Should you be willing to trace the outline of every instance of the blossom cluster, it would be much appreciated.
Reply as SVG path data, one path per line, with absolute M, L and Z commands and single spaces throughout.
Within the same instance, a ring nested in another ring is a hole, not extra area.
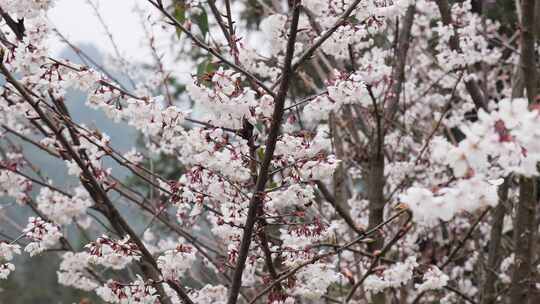
M 370 291 L 374 293 L 378 293 L 382 291 L 387 288 L 398 288 L 407 284 L 407 282 L 413 278 L 414 270 L 418 265 L 415 257 L 409 257 L 404 262 L 400 262 L 383 271 L 380 275 L 373 275 L 366 278 L 365 285 L 366 290 Z
M 178 245 L 175 249 L 167 251 L 157 259 L 158 266 L 162 273 L 164 280 L 177 280 L 187 271 L 191 268 L 196 258 L 194 250 L 190 246 L 182 245 Z
M 440 289 L 447 285 L 448 281 L 449 281 L 449 277 L 441 271 L 438 267 L 434 266 L 429 269 L 423 276 L 424 281 L 420 284 L 415 285 L 419 292 L 424 292 L 430 290 L 435 290 Z
M 87 270 L 90 265 L 89 262 L 91 257 L 89 253 L 83 252 L 77 253 L 67 252 L 62 255 L 62 262 L 60 263 L 59 270 L 57 273 L 59 283 L 63 285 L 87 291 L 95 290 L 99 286 L 95 279 L 91 278 Z
M 9 274 L 15 270 L 15 265 L 10 262 L 16 254 L 21 254 L 20 246 L 16 244 L 11 244 L 3 242 L 0 242 L 0 280 L 6 280 Z
M 190 43 L 174 43 L 175 49 L 199 66 L 198 74 L 178 78 L 175 64 L 162 64 L 165 57 L 155 47 L 155 37 L 149 37 L 155 64 L 134 65 L 144 76 L 135 78 L 129 68 L 120 69 L 133 84 L 117 83 L 103 67 L 91 67 L 52 57 L 47 42 L 53 29 L 45 15 L 55 0 L 0 0 L 0 8 L 14 19 L 24 21 L 24 35 L 2 38 L 4 75 L 13 77 L 0 90 L 0 140 L 9 150 L 0 160 L 0 193 L 39 215 L 31 218 L 22 235 L 30 243 L 23 249 L 32 256 L 52 249 L 65 251 L 56 276 L 62 285 L 98 294 L 106 303 L 153 303 L 166 298 L 175 304 L 182 302 L 172 283 L 189 284 L 186 295 L 195 303 L 225 303 L 235 284 L 243 291 L 263 292 L 268 303 L 312 303 L 344 297 L 343 290 L 351 290 L 351 300 L 362 303 L 379 293 L 393 293 L 410 286 L 406 301 L 424 297 L 426 302 L 458 302 L 447 286 L 456 286 L 465 297 L 477 298 L 480 286 L 474 274 L 490 240 L 466 232 L 477 228 L 483 236 L 495 231 L 488 223 L 494 215 L 483 212 L 475 225 L 470 221 L 483 211 L 499 204 L 503 181 L 508 180 L 510 203 L 517 195 L 514 177 L 537 177 L 540 158 L 540 112 L 524 98 L 513 98 L 511 79 L 517 58 L 512 46 L 494 46 L 502 31 L 499 22 L 475 13 L 470 0 L 449 5 L 450 23 L 439 1 L 303 0 L 296 36 L 291 34 L 293 6 L 263 3 L 264 11 L 256 27 L 228 19 L 252 14 L 241 0 L 223 6 L 215 1 L 156 1 L 159 18 L 150 13 L 143 21 L 149 34 L 174 24 L 173 37 Z M 115 140 L 100 130 L 74 121 L 67 110 L 76 105 L 66 96 L 71 89 L 86 94 L 84 106 L 104 112 L 109 119 L 139 131 L 141 145 L 126 152 L 115 149 Z M 76 178 L 75 185 L 64 191 L 33 166 L 12 138 L 16 138 L 61 161 L 69 175 Z M 0 241 L 0 279 L 5 279 L 16 267 L 11 263 L 20 246 Z M 82 249 L 71 244 L 70 229 L 82 229 L 89 243 Z M 500 284 L 509 284 L 513 255 L 500 264 Z M 447 260 L 452 269 L 438 263 L 454 250 L 466 251 L 460 260 Z M 504 234 L 515 228 L 507 212 Z M 425 265 L 430 265 L 419 284 L 413 283 Z M 118 165 L 135 177 L 126 182 Z M 7 21 L 0 23 L 3 32 L 13 32 Z M 166 174 L 162 174 L 158 157 L 165 160 Z M 367 293 L 354 293 L 357 281 Z M 291 67 L 281 66 L 292 55 Z M 456 249 L 454 240 L 466 236 Z M 471 87 L 478 87 L 479 94 L 470 94 Z M 186 283 L 188 277 L 196 279 L 197 284 Z M 181 82 L 177 93 L 170 88 Z M 285 84 L 285 93 L 276 91 Z
M 71 197 L 68 197 L 58 192 L 45 187 L 40 189 L 40 193 L 36 199 L 39 210 L 45 215 L 53 221 L 61 225 L 65 225 L 71 223 L 73 219 L 85 215 L 87 209 L 93 205 L 93 203 L 90 198 L 87 191 L 82 187 L 78 187 L 74 189 L 75 195 Z
M 93 264 L 97 264 L 117 270 L 125 268 L 130 263 L 135 260 L 140 260 L 140 252 L 136 244 L 131 241 L 129 235 L 120 240 L 114 240 L 105 235 L 103 235 L 90 244 L 85 245 L 90 255 L 89 262 Z
M 128 284 L 124 284 L 111 280 L 104 286 L 99 287 L 96 291 L 101 298 L 108 303 L 113 303 L 122 304 L 126 303 L 141 304 L 154 304 L 158 298 L 155 288 L 150 285 L 147 285 L 140 276 L 136 280 Z
M 30 242 L 24 249 L 24 251 L 29 253 L 31 257 L 32 256 L 39 254 L 48 249 L 52 249 L 59 241 L 62 237 L 62 233 L 58 225 L 42 219 L 38 217 L 30 217 L 27 225 L 24 230 L 25 236 Z

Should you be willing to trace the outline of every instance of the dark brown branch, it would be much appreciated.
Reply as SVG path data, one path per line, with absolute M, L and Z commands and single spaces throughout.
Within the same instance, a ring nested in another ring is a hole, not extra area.
M 210 7 L 212 13 L 221 30 L 231 49 L 232 52 L 233 50 L 233 45 L 236 45 L 235 44 L 232 39 L 233 39 L 229 32 L 228 27 L 225 23 L 222 17 L 222 15 L 219 11 L 216 5 L 216 1 L 214 0 L 208 0 L 208 4 Z
M 250 304 L 257 303 L 258 300 L 274 288 L 278 284 L 284 280 L 287 279 L 295 274 L 300 270 L 306 266 L 314 263 L 320 260 L 340 253 L 377 232 L 382 228 L 399 217 L 404 213 L 408 214 L 408 222 L 411 217 L 411 213 L 407 210 L 402 210 L 383 222 L 369 230 L 368 230 L 354 240 L 335 250 L 327 253 L 316 256 L 309 260 L 295 267 L 281 275 L 278 280 L 276 280 L 271 283 L 264 289 L 255 296 L 249 303 Z
M 458 252 L 462 249 L 468 240 L 472 237 L 473 233 L 478 226 L 488 213 L 491 210 L 488 208 L 482 212 L 482 213 L 468 230 L 466 234 L 458 243 L 450 253 L 447 258 L 445 262 L 438 267 L 442 270 L 456 260 L 454 258 Z M 412 303 L 415 304 L 420 303 L 420 301 L 425 295 L 427 291 L 424 291 L 416 296 Z
M 376 125 L 374 131 L 373 142 L 368 152 L 368 162 L 365 171 L 365 178 L 367 186 L 366 190 L 369 203 L 368 208 L 369 213 L 368 218 L 368 228 L 375 227 L 384 220 L 384 209 L 386 202 L 384 195 L 384 189 L 386 182 L 384 174 L 385 162 L 384 147 L 385 135 L 382 126 L 382 118 L 384 115 L 383 111 L 378 109 L 377 102 L 369 84 L 367 88 L 372 101 Z M 381 249 L 384 244 L 384 237 L 381 235 L 374 235 L 374 242 L 368 245 L 369 251 L 373 253 Z M 385 293 L 378 293 L 372 296 L 373 304 L 382 304 L 386 302 Z M 348 299 L 354 294 L 354 287 L 349 294 Z
M 389 250 L 409 231 L 411 227 L 409 224 L 412 218 L 411 213 L 407 213 L 408 215 L 407 219 L 402 225 L 400 229 L 396 234 L 382 249 L 375 257 L 370 265 L 370 266 L 362 278 L 355 284 L 353 286 L 349 292 L 343 303 L 348 303 L 352 298 L 357 290 L 370 275 L 374 273 L 374 269 L 379 263 L 380 259 L 384 257 Z
M 454 293 L 465 300 L 471 304 L 477 304 L 473 299 L 468 296 L 457 289 L 453 287 L 446 285 L 448 286 L 444 286 L 443 288 L 450 291 Z
M 510 300 L 509 304 L 526 304 L 530 298 L 531 292 L 535 285 L 532 262 L 534 258 L 534 245 L 537 227 L 536 218 L 536 198 L 537 194 L 536 183 L 536 179 L 532 178 L 520 177 L 519 197 L 514 224 L 514 246 L 515 262 L 511 278 L 512 278 L 509 294 Z
M 23 39 L 25 35 L 25 31 L 24 20 L 22 19 L 16 21 L 7 13 L 1 8 L 0 9 L 0 14 L 5 21 L 8 26 L 16 36 L 18 40 L 23 40 Z
M 336 30 L 344 24 L 362 0 L 355 0 L 339 18 L 330 29 L 329 29 L 316 40 L 294 63 L 292 67 L 293 73 L 297 69 L 308 59 L 309 59 L 322 44 L 333 35 Z
M 61 130 L 57 128 L 56 124 L 52 122 L 40 106 L 34 99 L 26 88 L 16 80 L 2 62 L 0 62 L 0 70 L 8 82 L 12 84 L 15 88 L 37 113 L 47 126 L 49 127 L 65 150 L 73 159 L 82 171 L 81 182 L 94 200 L 99 209 L 109 220 L 111 224 L 121 235 L 129 235 L 131 239 L 137 246 L 142 254 L 142 260 L 140 264 L 142 270 L 146 278 L 156 281 L 160 281 L 160 276 L 156 261 L 138 236 L 121 215 L 109 198 L 106 192 L 99 183 L 91 172 L 89 166 L 85 163 L 63 135 Z M 175 284 L 169 284 L 187 304 L 193 304 L 186 292 L 179 286 Z M 160 300 L 163 304 L 168 304 L 169 300 L 165 296 L 164 289 L 157 285 L 158 293 L 161 295 Z
M 362 234 L 365 232 L 359 228 L 346 210 L 344 210 L 342 206 L 336 202 L 335 198 L 333 196 L 329 191 L 325 185 L 320 181 L 316 181 L 319 190 L 323 196 L 325 200 L 326 200 L 333 206 L 336 211 L 342 218 L 352 230 L 353 230 L 358 234 Z
M 516 211 L 514 226 L 514 244 L 515 264 L 512 275 L 512 280 L 509 294 L 510 304 L 525 304 L 531 299 L 530 295 L 535 283 L 533 271 L 533 266 L 536 230 L 538 230 L 536 219 L 537 197 L 537 178 L 520 177 L 519 199 Z M 521 22 L 520 51 L 519 70 L 524 77 L 524 84 L 527 94 L 529 104 L 536 104 L 537 84 L 536 56 L 535 45 L 535 19 L 540 17 L 535 15 L 535 0 L 521 0 L 521 7 L 522 15 Z M 520 95 L 523 92 L 513 92 Z
M 410 5 L 407 9 L 405 16 L 403 19 L 402 26 L 398 38 L 397 45 L 395 49 L 395 53 L 396 61 L 393 67 L 392 79 L 393 83 L 391 91 L 391 97 L 387 106 L 388 112 L 387 118 L 392 121 L 394 116 L 398 109 L 403 83 L 405 80 L 405 69 L 409 47 L 409 42 L 411 38 L 411 30 L 414 19 L 415 11 L 415 5 Z
M 482 109 L 487 110 L 487 105 L 486 98 L 483 94 L 476 80 L 470 78 L 465 81 L 466 88 L 474 103 L 477 109 Z M 443 24 L 448 26 L 453 24 L 451 12 L 450 7 L 448 0 L 436 0 L 441 16 Z M 461 52 L 459 41 L 456 31 L 453 36 L 450 38 L 449 45 L 451 49 L 456 51 Z
M 37 184 L 43 187 L 48 188 L 53 191 L 57 192 L 69 198 L 73 196 L 65 191 L 54 186 L 38 180 L 34 178 L 33 178 L 26 174 L 17 170 L 9 168 L 0 164 L 0 170 L 5 170 L 16 174 L 27 179 L 33 183 Z
M 242 67 L 234 63 L 227 59 L 216 50 L 206 44 L 198 38 L 191 32 L 184 27 L 179 21 L 158 4 L 152 0 L 147 0 L 155 7 L 170 21 L 172 25 L 176 27 L 188 36 L 193 42 L 197 46 L 206 51 L 220 60 L 225 64 L 231 68 L 247 77 L 251 81 L 257 84 L 257 86 L 261 88 L 268 94 L 275 98 L 276 98 L 274 92 L 255 76 L 246 70 Z
M 287 94 L 292 71 L 291 67 L 294 54 L 299 18 L 301 6 L 300 1 L 296 0 L 294 5 L 287 46 L 285 59 L 282 71 L 281 84 L 274 100 L 275 104 L 269 134 L 266 141 L 264 157 L 259 172 L 255 189 L 249 204 L 248 212 L 246 221 L 237 259 L 235 271 L 233 275 L 233 282 L 229 293 L 228 304 L 235 304 L 241 287 L 242 277 L 251 242 L 254 226 L 257 216 L 257 210 L 263 201 L 265 193 L 264 192 L 268 178 L 271 162 L 279 135 L 283 117 L 285 101 Z
M 497 269 L 499 269 L 502 258 L 501 242 L 504 219 L 506 212 L 506 206 L 508 195 L 509 180 L 507 178 L 499 190 L 499 201 L 497 206 L 496 206 L 492 215 L 488 255 L 486 268 L 484 272 L 484 276 L 481 289 L 481 304 L 496 304 L 496 291 L 495 284 L 498 277 Z
M 454 258 L 459 251 L 463 248 L 465 244 L 472 236 L 472 235 L 476 228 L 482 221 L 491 209 L 487 207 L 468 230 L 465 236 L 461 239 L 453 250 L 452 250 L 448 256 L 446 261 L 441 265 L 438 267 L 442 270 L 447 266 L 454 261 Z

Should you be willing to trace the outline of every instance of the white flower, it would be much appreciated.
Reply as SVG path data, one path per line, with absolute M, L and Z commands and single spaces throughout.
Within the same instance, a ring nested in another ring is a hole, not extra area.
M 89 265 L 90 255 L 85 252 L 76 253 L 68 252 L 62 256 L 62 261 L 60 264 L 59 270 L 57 273 L 59 283 L 63 285 L 68 286 L 87 291 L 91 291 L 95 289 L 99 286 L 97 282 L 87 274 L 86 270 Z
M 498 116 L 504 123 L 506 128 L 512 129 L 516 127 L 521 124 L 530 113 L 528 106 L 528 100 L 525 98 L 517 98 L 512 100 L 508 99 L 504 99 L 498 102 Z
M 445 274 L 436 266 L 432 265 L 428 271 L 423 275 L 424 282 L 420 284 L 415 285 L 419 293 L 429 290 L 435 290 L 440 289 L 447 285 L 449 277 Z
M 234 72 L 236 71 L 230 70 L 224 70 L 221 66 L 218 71 L 215 72 L 212 78 L 212 81 L 221 91 L 227 95 L 233 94 L 236 90 L 236 83 L 239 79 L 239 75 Z
M 70 224 L 73 220 L 73 219 L 81 216 L 85 214 L 87 209 L 93 205 L 93 202 L 85 188 L 81 186 L 74 188 L 75 193 L 71 198 L 64 195 L 63 194 L 46 187 L 42 187 L 36 200 L 38 207 L 38 209 L 56 223 L 63 225 Z
M 318 263 L 308 265 L 297 273 L 297 282 L 293 293 L 309 299 L 320 299 L 322 295 L 326 294 L 327 288 L 333 283 L 339 282 L 342 278 L 342 275 L 334 271 L 330 265 Z
M 5 263 L 7 264 L 0 264 L 0 280 L 6 280 L 9 275 L 9 274 L 15 270 L 15 266 L 14 265 L 10 263 Z
M 144 159 L 144 156 L 134 148 L 131 149 L 131 150 L 123 155 L 123 157 L 129 161 L 130 163 L 137 164 L 141 163 Z
M 340 161 L 336 159 L 334 155 L 329 155 L 326 159 L 318 161 L 309 161 L 304 164 L 301 169 L 301 175 L 303 179 L 308 180 L 324 180 L 332 176 Z
M 401 202 L 405 203 L 413 213 L 415 221 L 424 223 L 429 225 L 434 223 L 438 219 L 447 220 L 451 219 L 454 215 L 456 207 L 450 202 L 445 201 L 444 198 L 436 197 L 433 192 L 427 189 L 415 187 L 410 187 L 404 194 L 400 195 Z
M 511 283 L 511 279 L 510 272 L 512 267 L 515 263 L 515 255 L 512 253 L 507 257 L 502 260 L 500 266 L 500 271 L 498 274 L 499 277 L 503 283 L 507 284 Z
M 76 162 L 72 160 L 65 160 L 65 163 L 68 169 L 68 174 L 74 176 L 81 176 L 79 175 L 83 172 L 82 171 Z
M 157 261 L 158 267 L 161 271 L 165 280 L 178 280 L 185 272 L 191 268 L 196 258 L 194 250 L 190 246 L 178 245 L 175 249 L 171 250 L 167 250 L 163 255 L 159 257 Z
M 368 276 L 364 282 L 364 286 L 366 290 L 376 293 L 380 292 L 387 288 L 396 288 L 406 284 L 410 280 L 412 279 L 413 275 L 414 268 L 418 266 L 416 261 L 416 257 L 412 256 L 408 258 L 403 262 L 400 262 L 394 265 L 390 268 L 385 270 L 381 275 L 374 275 Z
M 313 187 L 309 185 L 304 185 L 294 184 L 281 191 L 274 191 L 269 193 L 270 201 L 265 205 L 269 208 L 279 211 L 286 208 L 292 208 L 297 207 L 302 208 L 312 202 L 315 198 L 315 193 Z
M 214 286 L 210 285 L 206 285 L 201 289 L 194 292 L 191 296 L 192 301 L 197 304 L 205 304 L 209 303 L 218 304 L 225 304 L 227 301 L 227 287 L 220 285 Z
M 285 37 L 285 32 L 287 17 L 281 14 L 272 14 L 262 20 L 260 24 L 260 29 L 271 43 L 269 44 L 270 56 L 276 55 L 280 52 L 285 49 L 286 40 Z
M 110 280 L 107 284 L 96 289 L 96 293 L 107 303 L 122 304 L 155 304 L 158 298 L 157 290 L 149 284 L 147 285 L 140 276 L 137 276 L 137 280 L 128 284 L 123 284 Z
M 13 172 L 6 170 L 0 170 L 0 195 L 4 195 L 9 196 L 15 198 L 18 203 L 22 205 L 26 202 L 28 194 L 31 188 L 31 182 L 25 178 Z M 2 161 L 1 157 L 0 161 Z
M 0 242 L 0 261 L 11 261 L 13 258 L 15 254 L 19 254 L 21 253 L 20 246 L 16 244 L 9 244 L 4 242 Z
M 25 247 L 24 251 L 29 253 L 31 257 L 38 254 L 45 250 L 53 248 L 58 242 L 62 236 L 62 234 L 59 227 L 53 223 L 47 222 L 38 217 L 30 217 L 29 222 L 27 226 L 24 230 L 26 238 L 32 241 Z
M 44 11 L 48 10 L 50 8 L 54 5 L 54 0 L 4 0 L 0 2 L 2 9 L 15 16 L 19 19 L 28 18 L 34 18 L 40 15 Z
M 130 263 L 135 260 L 140 260 L 140 253 L 136 245 L 131 241 L 129 236 L 125 236 L 122 240 L 114 240 L 105 235 L 103 235 L 94 242 L 86 245 L 85 248 L 88 248 L 90 255 L 88 259 L 89 263 L 102 265 L 113 269 L 118 270 L 125 268 Z
M 333 85 L 328 87 L 328 95 L 333 101 L 338 103 L 338 105 L 351 104 L 360 104 L 366 107 L 372 105 L 372 101 L 368 96 L 368 92 L 366 88 L 366 84 L 361 80 L 360 81 L 361 75 L 354 75 L 344 80 L 339 79 Z
M 456 213 L 464 211 L 472 212 L 480 208 L 491 206 L 496 206 L 498 202 L 497 186 L 490 184 L 487 179 L 481 175 L 477 175 L 471 178 L 459 180 L 447 187 L 441 187 L 434 193 L 430 190 L 419 187 L 412 187 L 406 190 L 400 197 L 401 202 L 405 203 L 413 213 L 415 221 L 428 225 L 434 225 L 438 220 L 449 221 Z

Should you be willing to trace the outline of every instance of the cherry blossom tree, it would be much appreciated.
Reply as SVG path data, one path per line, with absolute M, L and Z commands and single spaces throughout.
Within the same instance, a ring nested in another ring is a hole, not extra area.
M 488 15 L 489 1 L 478 2 L 438 0 L 340 0 L 238 1 L 224 0 L 148 0 L 139 9 L 148 40 L 142 41 L 153 53 L 152 63 L 143 66 L 127 61 L 117 51 L 106 66 L 77 64 L 51 54 L 47 39 L 58 34 L 46 16 L 55 0 L 0 0 L 1 28 L 0 72 L 5 80 L 0 96 L 0 194 L 34 214 L 21 224 L 3 216 L 2 222 L 19 228 L 19 235 L 0 234 L 0 286 L 19 266 L 16 261 L 38 256 L 62 256 L 57 272 L 58 284 L 96 295 L 105 303 L 229 303 L 536 303 L 539 280 L 537 243 L 538 162 L 540 158 L 540 109 L 537 105 L 540 1 L 514 1 L 518 24 L 506 24 Z M 69 113 L 73 105 L 66 94 L 73 89 L 87 94 L 85 106 L 104 112 L 111 120 L 138 130 L 144 144 L 125 152 L 115 148 L 115 141 L 96 126 L 83 125 Z M 27 155 L 27 146 L 61 162 L 78 182 L 73 186 L 55 184 Z M 160 155 L 168 157 L 182 174 L 171 181 L 147 164 Z M 130 184 L 119 176 L 118 168 L 126 170 L 145 186 Z M 113 78 L 112 68 L 131 80 L 130 86 Z M 174 78 L 176 71 L 190 67 L 189 79 Z M 69 231 L 79 231 L 85 243 L 80 245 Z M 181 59 L 166 62 L 166 55 L 181 54 Z M 255 11 L 255 25 L 244 14 Z M 186 89 L 175 92 L 174 84 L 180 84 Z M 99 14 L 97 3 L 89 1 L 94 11 Z M 78 49 L 64 38 L 65 45 Z

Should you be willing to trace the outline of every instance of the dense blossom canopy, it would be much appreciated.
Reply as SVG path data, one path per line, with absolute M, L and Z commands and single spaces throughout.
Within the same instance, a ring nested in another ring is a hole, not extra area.
M 131 66 L 121 56 L 111 56 L 108 66 L 78 64 L 55 56 L 48 50 L 48 39 L 56 33 L 46 15 L 55 0 L 0 0 L 1 54 L 0 71 L 6 81 L 0 92 L 0 194 L 35 214 L 22 224 L 19 238 L 0 235 L 0 284 L 16 270 L 15 255 L 61 255 L 57 273 L 59 284 L 97 295 L 106 303 L 285 303 L 494 303 L 508 294 L 513 300 L 535 288 L 536 266 L 531 249 L 538 227 L 534 217 L 540 148 L 540 112 L 536 104 L 536 54 L 534 32 L 535 1 L 521 0 L 518 35 L 509 39 L 499 22 L 474 9 L 470 0 L 456 2 L 443 0 L 382 0 L 200 1 L 148 0 L 142 21 L 148 33 L 147 45 L 154 53 L 153 64 Z M 96 126 L 87 126 L 73 119 L 68 110 L 75 106 L 67 93 L 74 90 L 85 93 L 87 107 L 102 111 L 110 119 L 138 130 L 142 144 L 127 151 L 115 149 L 115 141 Z M 27 157 L 26 146 L 60 160 L 77 184 L 69 187 L 56 184 Z M 157 157 L 172 159 L 179 177 L 169 179 L 153 169 Z M 175 93 L 172 80 L 180 64 L 193 67 L 190 80 L 174 80 L 182 87 Z M 135 177 L 145 186 L 129 184 L 119 177 L 120 167 Z M 169 46 L 156 45 L 153 32 L 167 33 Z M 513 232 L 515 241 L 508 251 L 501 243 L 501 236 Z M 78 246 L 68 231 L 83 231 L 85 245 Z M 259 22 L 255 26 L 244 16 L 257 6 Z M 163 61 L 168 53 L 182 53 L 183 63 Z M 108 69 L 120 72 L 131 84 L 116 80 Z

